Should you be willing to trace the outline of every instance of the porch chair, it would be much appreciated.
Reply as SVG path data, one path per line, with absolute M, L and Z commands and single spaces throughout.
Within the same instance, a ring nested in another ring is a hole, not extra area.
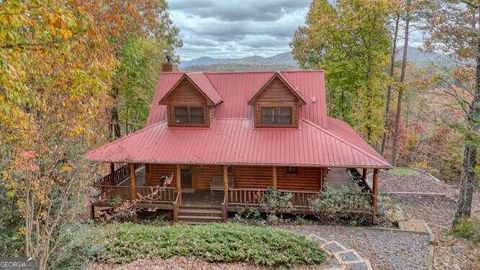
M 223 176 L 221 175 L 215 175 L 217 176 L 213 176 L 212 180 L 210 183 L 210 191 L 212 195 L 217 191 L 223 192 L 224 190 Z M 229 188 L 234 188 L 234 177 L 232 176 L 228 176 L 228 184 Z

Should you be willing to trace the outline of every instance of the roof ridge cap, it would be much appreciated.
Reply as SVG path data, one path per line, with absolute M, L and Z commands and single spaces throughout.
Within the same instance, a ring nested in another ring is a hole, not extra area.
M 366 155 L 372 158 L 381 163 L 385 163 L 386 162 L 379 159 L 379 158 L 367 152 L 363 149 L 359 148 L 358 146 L 354 145 L 330 131 L 306 119 L 302 118 L 301 120 L 305 122 L 311 126 L 319 130 L 323 131 L 332 137 L 352 147 Z M 388 162 L 386 163 L 391 166 Z
M 124 136 L 110 142 L 104 145 L 94 149 L 87 152 L 84 156 L 87 156 L 93 152 L 97 152 L 96 151 L 107 147 L 119 141 L 122 141 L 132 136 L 150 129 L 166 122 L 167 121 L 164 120 L 157 122 L 138 130 L 134 132 L 128 134 Z

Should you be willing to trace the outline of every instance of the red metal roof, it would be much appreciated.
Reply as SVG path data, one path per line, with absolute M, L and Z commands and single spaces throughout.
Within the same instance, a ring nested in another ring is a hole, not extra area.
M 165 106 L 157 104 L 180 79 L 184 73 L 175 72 L 162 74 L 147 123 L 147 127 L 87 153 L 86 157 L 92 161 L 107 162 L 125 162 L 177 164 L 267 165 L 290 166 L 353 167 L 382 168 L 391 168 L 390 164 L 359 136 L 353 130 L 349 125 L 341 121 L 327 116 L 323 75 L 322 71 L 286 71 L 281 73 L 283 77 L 306 100 L 306 105 L 299 107 L 300 115 L 299 128 L 254 128 L 251 106 L 246 104 L 276 72 L 207 72 L 202 76 L 192 75 L 198 81 L 202 81 L 197 85 L 206 89 L 210 87 L 202 84 L 208 81 L 223 101 L 217 106 L 214 118 L 209 128 L 169 127 L 165 120 Z
M 87 153 L 87 158 L 93 161 L 108 162 L 127 162 L 172 164 L 217 164 L 240 165 L 272 165 L 295 166 L 356 167 L 390 168 L 389 164 L 379 155 L 370 149 L 358 146 L 322 128 L 307 120 L 301 120 L 299 129 L 283 128 L 254 128 L 251 119 L 214 119 L 210 128 L 188 128 L 168 127 L 166 121 L 159 122 L 104 146 Z
M 247 118 L 252 117 L 251 106 L 248 106 L 248 102 L 276 73 L 272 71 L 261 71 L 259 72 L 207 72 L 203 73 L 215 89 L 223 101 L 216 109 L 215 117 L 222 118 Z M 305 100 L 307 104 L 299 108 L 300 117 L 307 119 L 323 127 L 327 125 L 327 120 L 325 94 L 323 71 L 317 70 L 311 70 L 309 71 L 281 71 L 280 74 L 296 91 Z M 153 101 L 150 113 L 146 124 L 149 125 L 166 119 L 166 106 L 158 106 L 159 102 L 172 88 L 185 73 L 178 72 L 171 72 L 161 74 L 155 97 Z M 190 76 L 197 73 L 186 73 Z

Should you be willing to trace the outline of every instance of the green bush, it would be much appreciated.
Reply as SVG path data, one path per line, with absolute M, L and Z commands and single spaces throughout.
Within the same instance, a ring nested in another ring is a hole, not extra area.
M 138 259 L 169 258 L 175 256 L 188 257 L 192 256 L 202 258 L 209 262 L 246 262 L 259 265 L 272 266 L 289 266 L 301 264 L 315 264 L 323 262 L 326 256 L 325 252 L 315 243 L 307 239 L 303 236 L 279 229 L 257 227 L 232 224 L 217 224 L 197 226 L 181 225 L 162 227 L 149 225 L 127 224 L 112 224 L 108 225 L 92 227 L 89 233 L 84 232 L 80 234 L 84 242 L 72 239 L 72 244 L 69 252 L 74 258 L 83 257 L 91 261 L 113 264 L 128 263 Z M 72 266 L 65 257 L 64 264 L 60 267 L 74 269 L 79 267 L 79 260 Z
M 480 244 L 480 219 L 474 218 L 470 218 L 472 219 L 459 219 L 451 230 L 452 234 L 458 237 L 464 238 L 472 240 L 475 244 Z
M 370 202 L 370 197 L 368 193 L 363 193 L 359 187 L 355 185 L 346 185 L 338 188 L 334 188 L 327 186 L 325 187 L 324 191 L 310 201 L 310 208 L 318 220 L 336 223 L 343 223 L 347 221 L 352 225 L 366 221 L 370 214 L 371 209 Z
M 262 197 L 262 207 L 266 210 L 268 220 L 274 223 L 278 220 L 277 213 L 285 213 L 290 212 L 293 208 L 291 201 L 293 194 L 289 192 L 280 191 L 269 186 Z

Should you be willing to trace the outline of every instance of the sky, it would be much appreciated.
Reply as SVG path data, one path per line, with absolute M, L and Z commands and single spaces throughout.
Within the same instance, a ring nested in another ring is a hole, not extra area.
M 296 29 L 304 23 L 311 0 L 167 0 L 171 17 L 174 23 L 180 30 L 180 36 L 183 42 L 183 47 L 177 50 L 176 54 L 184 61 L 204 56 L 219 58 L 239 58 L 256 55 L 266 57 L 290 51 L 289 44 Z M 423 38 L 420 33 L 413 31 L 410 37 L 410 46 L 419 46 Z
M 174 23 L 180 30 L 180 36 L 183 42 L 183 47 L 176 52 L 183 61 L 203 56 L 222 58 L 238 58 L 255 55 L 264 56 L 271 56 L 285 52 L 290 51 L 289 44 L 296 29 L 305 22 L 305 19 L 311 0 L 168 0 L 170 14 Z

